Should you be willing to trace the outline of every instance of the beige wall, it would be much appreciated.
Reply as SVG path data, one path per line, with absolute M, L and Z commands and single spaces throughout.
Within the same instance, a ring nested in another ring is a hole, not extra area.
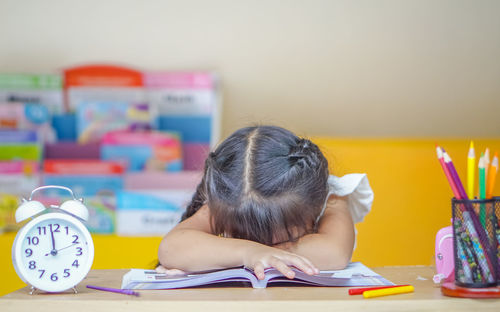
M 219 72 L 223 82 L 224 92 L 223 135 L 251 122 L 281 124 L 302 134 L 345 136 L 500 136 L 500 1 L 263 1 L 199 0 L 157 1 L 125 0 L 46 1 L 0 0 L 0 72 L 45 72 L 87 62 L 110 62 L 130 65 L 147 70 L 207 69 Z

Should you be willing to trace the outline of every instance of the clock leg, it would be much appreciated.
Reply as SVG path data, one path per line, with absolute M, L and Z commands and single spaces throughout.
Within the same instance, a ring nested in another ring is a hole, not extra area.
M 77 294 L 78 293 L 76 287 L 74 287 L 72 288 L 75 294 Z
M 32 295 L 35 293 L 36 289 L 35 287 L 31 286 L 31 288 L 29 294 Z

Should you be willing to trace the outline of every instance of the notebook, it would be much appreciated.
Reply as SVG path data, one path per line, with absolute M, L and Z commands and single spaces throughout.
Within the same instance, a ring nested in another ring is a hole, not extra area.
M 278 270 L 271 268 L 265 270 L 265 279 L 259 281 L 251 269 L 241 267 L 219 270 L 191 273 L 184 275 L 171 276 L 151 270 L 132 269 L 123 276 L 121 289 L 173 289 L 212 285 L 218 285 L 231 282 L 249 282 L 253 288 L 265 288 L 270 284 L 280 283 L 281 286 L 284 283 L 292 285 L 321 286 L 327 287 L 338 286 L 344 287 L 363 286 L 372 286 L 395 285 L 359 262 L 352 262 L 344 270 L 332 271 L 322 271 L 316 275 L 308 275 L 299 270 L 295 269 L 295 279 L 289 279 L 282 274 Z

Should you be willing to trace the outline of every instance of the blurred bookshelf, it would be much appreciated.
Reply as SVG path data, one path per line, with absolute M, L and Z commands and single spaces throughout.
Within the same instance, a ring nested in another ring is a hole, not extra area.
M 33 189 L 42 185 L 59 185 L 69 187 L 77 196 L 82 198 L 90 212 L 88 227 L 106 247 L 109 240 L 138 239 L 163 236 L 179 221 L 201 178 L 205 159 L 211 147 L 219 140 L 221 104 L 219 79 L 215 73 L 199 71 L 168 71 L 146 72 L 133 68 L 108 64 L 89 64 L 65 69 L 55 74 L 13 73 L 0 73 L 0 231 L 3 244 L 23 225 L 15 223 L 14 214 L 22 198 L 28 198 Z M 48 208 L 65 200 L 65 194 L 52 191 L 36 196 Z

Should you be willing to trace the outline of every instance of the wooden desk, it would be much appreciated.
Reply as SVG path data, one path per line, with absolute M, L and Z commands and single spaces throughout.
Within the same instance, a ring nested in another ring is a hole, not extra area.
M 72 312 L 83 311 L 87 312 L 94 311 L 118 312 L 131 311 L 191 311 L 216 312 L 229 311 L 234 312 L 271 310 L 276 311 L 342 311 L 346 309 L 357 311 L 472 311 L 500 311 L 500 299 L 463 299 L 442 296 L 440 288 L 431 282 L 434 271 L 432 267 L 413 266 L 411 267 L 386 267 L 373 269 L 378 273 L 397 284 L 410 283 L 416 288 L 414 293 L 367 299 L 360 296 L 348 296 L 347 288 L 309 287 L 271 287 L 264 289 L 217 287 L 174 290 L 142 290 L 139 297 L 130 296 L 88 289 L 84 286 L 89 284 L 107 287 L 120 288 L 122 275 L 128 270 L 92 270 L 89 275 L 77 288 L 79 293 L 49 294 L 44 293 L 29 295 L 29 287 L 23 288 L 0 298 L 0 311 L 5 312 L 12 311 L 49 312 L 68 311 Z

